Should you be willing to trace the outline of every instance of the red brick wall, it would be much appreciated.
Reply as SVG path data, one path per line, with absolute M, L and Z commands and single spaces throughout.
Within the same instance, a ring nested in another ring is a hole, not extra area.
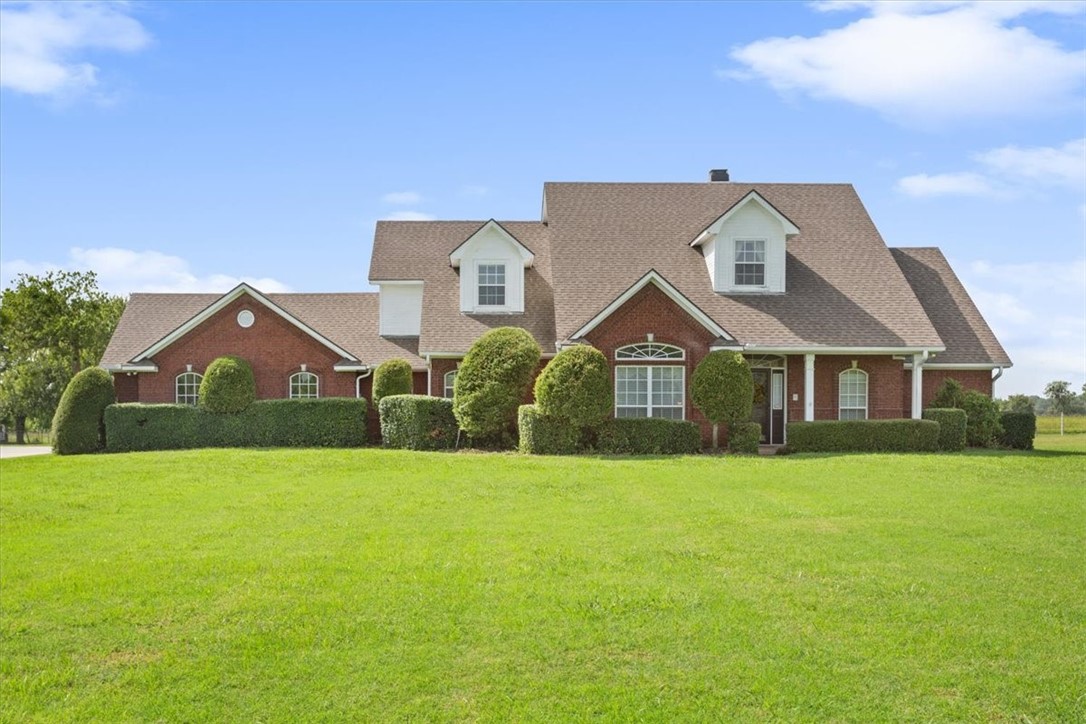
M 117 373 L 112 375 L 114 384 L 116 399 L 119 403 L 134 402 L 139 402 L 139 376 L 135 374 Z
M 856 360 L 858 368 L 868 373 L 868 419 L 891 419 L 909 417 L 912 404 L 901 405 L 903 400 L 907 403 L 911 399 L 910 382 L 904 370 L 904 363 L 889 356 L 876 356 L 850 355 L 836 356 L 822 355 L 815 358 L 815 420 L 833 420 L 839 417 L 839 374 L 852 366 L 852 361 Z M 790 355 L 787 362 L 788 421 L 802 421 L 804 417 L 804 355 Z M 793 394 L 798 398 L 793 401 Z
M 436 397 L 444 397 L 444 378 L 445 374 L 453 370 L 457 369 L 461 361 L 460 359 L 431 359 L 431 388 L 429 394 Z
M 923 372 L 923 390 L 922 394 L 923 408 L 929 406 L 937 393 L 939 388 L 946 379 L 955 379 L 967 390 L 975 390 L 991 397 L 993 392 L 992 371 L 988 370 L 946 370 L 925 368 Z M 911 396 L 912 374 L 911 369 L 904 372 L 904 385 L 903 408 L 906 416 L 911 416 Z
M 694 368 L 707 353 L 715 336 L 698 323 L 653 284 L 646 286 L 587 335 L 586 339 L 605 354 L 613 370 L 615 365 L 614 354 L 616 349 L 626 345 L 646 342 L 648 333 L 654 334 L 654 342 L 674 345 L 685 350 L 686 386 L 687 386 L 685 419 L 694 421 L 701 427 L 703 439 L 711 440 L 711 425 L 690 401 L 689 387 Z M 676 365 L 674 361 L 646 362 L 637 364 L 649 364 Z
M 253 368 L 258 399 L 287 398 L 290 374 L 300 371 L 302 362 L 307 365 L 307 370 L 319 376 L 321 397 L 355 397 L 355 373 L 336 373 L 332 366 L 342 358 L 270 310 L 246 296 L 242 296 L 152 358 L 159 368 L 159 373 L 143 373 L 138 376 L 138 394 L 140 402 L 151 403 L 175 402 L 175 376 L 186 371 L 186 365 L 191 364 L 193 371 L 203 373 L 209 363 L 216 358 L 225 355 L 238 355 L 249 361 Z M 243 309 L 250 309 L 255 316 L 255 323 L 247 329 L 237 325 L 236 316 Z

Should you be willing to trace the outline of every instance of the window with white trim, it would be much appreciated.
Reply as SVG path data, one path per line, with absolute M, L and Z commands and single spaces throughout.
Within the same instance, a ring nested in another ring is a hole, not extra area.
M 765 286 L 766 241 L 762 239 L 735 239 L 735 248 L 734 281 L 736 286 Z
M 202 381 L 202 375 L 194 372 L 186 372 L 177 376 L 175 382 L 175 400 L 177 404 L 197 405 L 199 396 L 199 388 Z
M 684 419 L 685 401 L 685 366 L 634 365 L 620 365 L 615 368 L 615 382 L 616 418 L 646 417 L 665 418 L 680 420 Z
M 306 371 L 294 373 L 290 376 L 289 387 L 289 397 L 293 399 L 319 398 L 319 379 L 316 374 Z
M 506 306 L 506 267 L 504 263 L 479 263 L 477 267 L 477 306 Z
M 681 348 L 671 345 L 656 343 L 639 343 L 618 348 L 615 352 L 615 360 L 685 360 L 685 352 Z
M 868 407 L 868 374 L 862 370 L 854 368 L 842 371 L 839 377 L 839 420 L 862 420 L 867 419 Z
M 448 371 L 444 376 L 444 398 L 452 399 L 454 395 L 454 387 L 457 374 L 456 370 Z

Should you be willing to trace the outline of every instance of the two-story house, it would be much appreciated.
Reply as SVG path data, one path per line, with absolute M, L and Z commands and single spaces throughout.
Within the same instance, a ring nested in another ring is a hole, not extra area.
M 689 376 L 711 349 L 737 350 L 749 359 L 757 382 L 754 418 L 762 424 L 765 442 L 782 443 L 788 420 L 917 417 L 947 376 L 990 396 L 994 380 L 1012 363 L 938 248 L 888 248 L 850 184 L 732 183 L 725 171 L 713 171 L 708 183 L 546 183 L 539 221 L 384 221 L 377 223 L 369 276 L 378 293 L 265 294 L 244 284 L 225 294 L 133 294 L 103 359 L 122 401 L 195 403 L 202 372 L 215 357 L 237 353 L 252 362 L 260 397 L 369 396 L 372 370 L 385 359 L 402 358 L 413 364 L 416 393 L 451 396 L 458 363 L 478 336 L 497 326 L 519 326 L 533 334 L 547 359 L 567 345 L 590 344 L 603 351 L 613 367 L 616 416 L 688 418 L 709 427 L 689 399 Z

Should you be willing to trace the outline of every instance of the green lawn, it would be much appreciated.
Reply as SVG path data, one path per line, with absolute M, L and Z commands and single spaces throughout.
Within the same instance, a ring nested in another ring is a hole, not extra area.
M 1086 433 L 1086 416 L 1079 415 L 1077 416 L 1068 415 L 1064 417 L 1064 432 L 1067 434 L 1077 434 Z M 1043 434 L 1060 432 L 1060 419 L 1059 415 L 1045 415 L 1037 418 L 1037 428 L 1038 432 Z
M 1084 721 L 1086 710 L 1086 436 L 1043 436 L 1035 453 L 648 459 L 546 459 L 494 454 L 425 454 L 384 451 L 208 451 L 4 460 L 0 469 L 0 714 L 5 721 L 535 720 Z

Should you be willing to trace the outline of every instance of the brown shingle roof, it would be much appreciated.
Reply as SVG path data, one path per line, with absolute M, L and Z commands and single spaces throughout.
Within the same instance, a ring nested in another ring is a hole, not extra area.
M 829 184 L 664 183 L 660 184 L 598 183 L 549 183 L 544 187 L 550 232 L 557 337 L 564 340 L 652 267 L 742 343 L 766 347 L 853 346 L 860 347 L 939 347 L 943 345 L 851 185 Z M 751 190 L 755 190 L 802 230 L 787 242 L 786 293 L 774 295 L 720 295 L 713 291 L 702 252 L 688 245 L 700 232 Z
M 376 293 L 333 293 L 329 294 L 267 294 L 268 299 L 326 338 L 350 352 L 365 364 L 377 364 L 392 358 L 407 359 L 415 368 L 423 368 L 426 362 L 418 356 L 418 339 L 412 338 L 379 337 L 378 332 L 378 301 Z M 123 315 L 102 359 L 101 365 L 119 365 L 129 361 L 222 297 L 218 294 L 151 294 L 137 293 L 131 295 Z
M 947 346 L 946 351 L 940 353 L 931 361 L 935 364 L 990 364 L 1009 367 L 1011 360 L 995 336 L 940 250 L 933 247 L 919 248 L 892 248 L 891 252 L 925 311 Z
M 525 314 L 469 315 L 460 312 L 459 270 L 450 267 L 448 255 L 487 222 L 483 221 L 382 221 L 377 224 L 369 278 L 374 283 L 390 280 L 424 280 L 422 326 L 418 348 L 424 353 L 464 353 L 478 337 L 489 329 L 502 326 L 520 326 L 530 332 L 546 353 L 555 351 L 554 299 L 551 281 L 550 233 L 547 226 L 539 222 L 497 222 L 535 254 L 535 265 L 525 271 Z

